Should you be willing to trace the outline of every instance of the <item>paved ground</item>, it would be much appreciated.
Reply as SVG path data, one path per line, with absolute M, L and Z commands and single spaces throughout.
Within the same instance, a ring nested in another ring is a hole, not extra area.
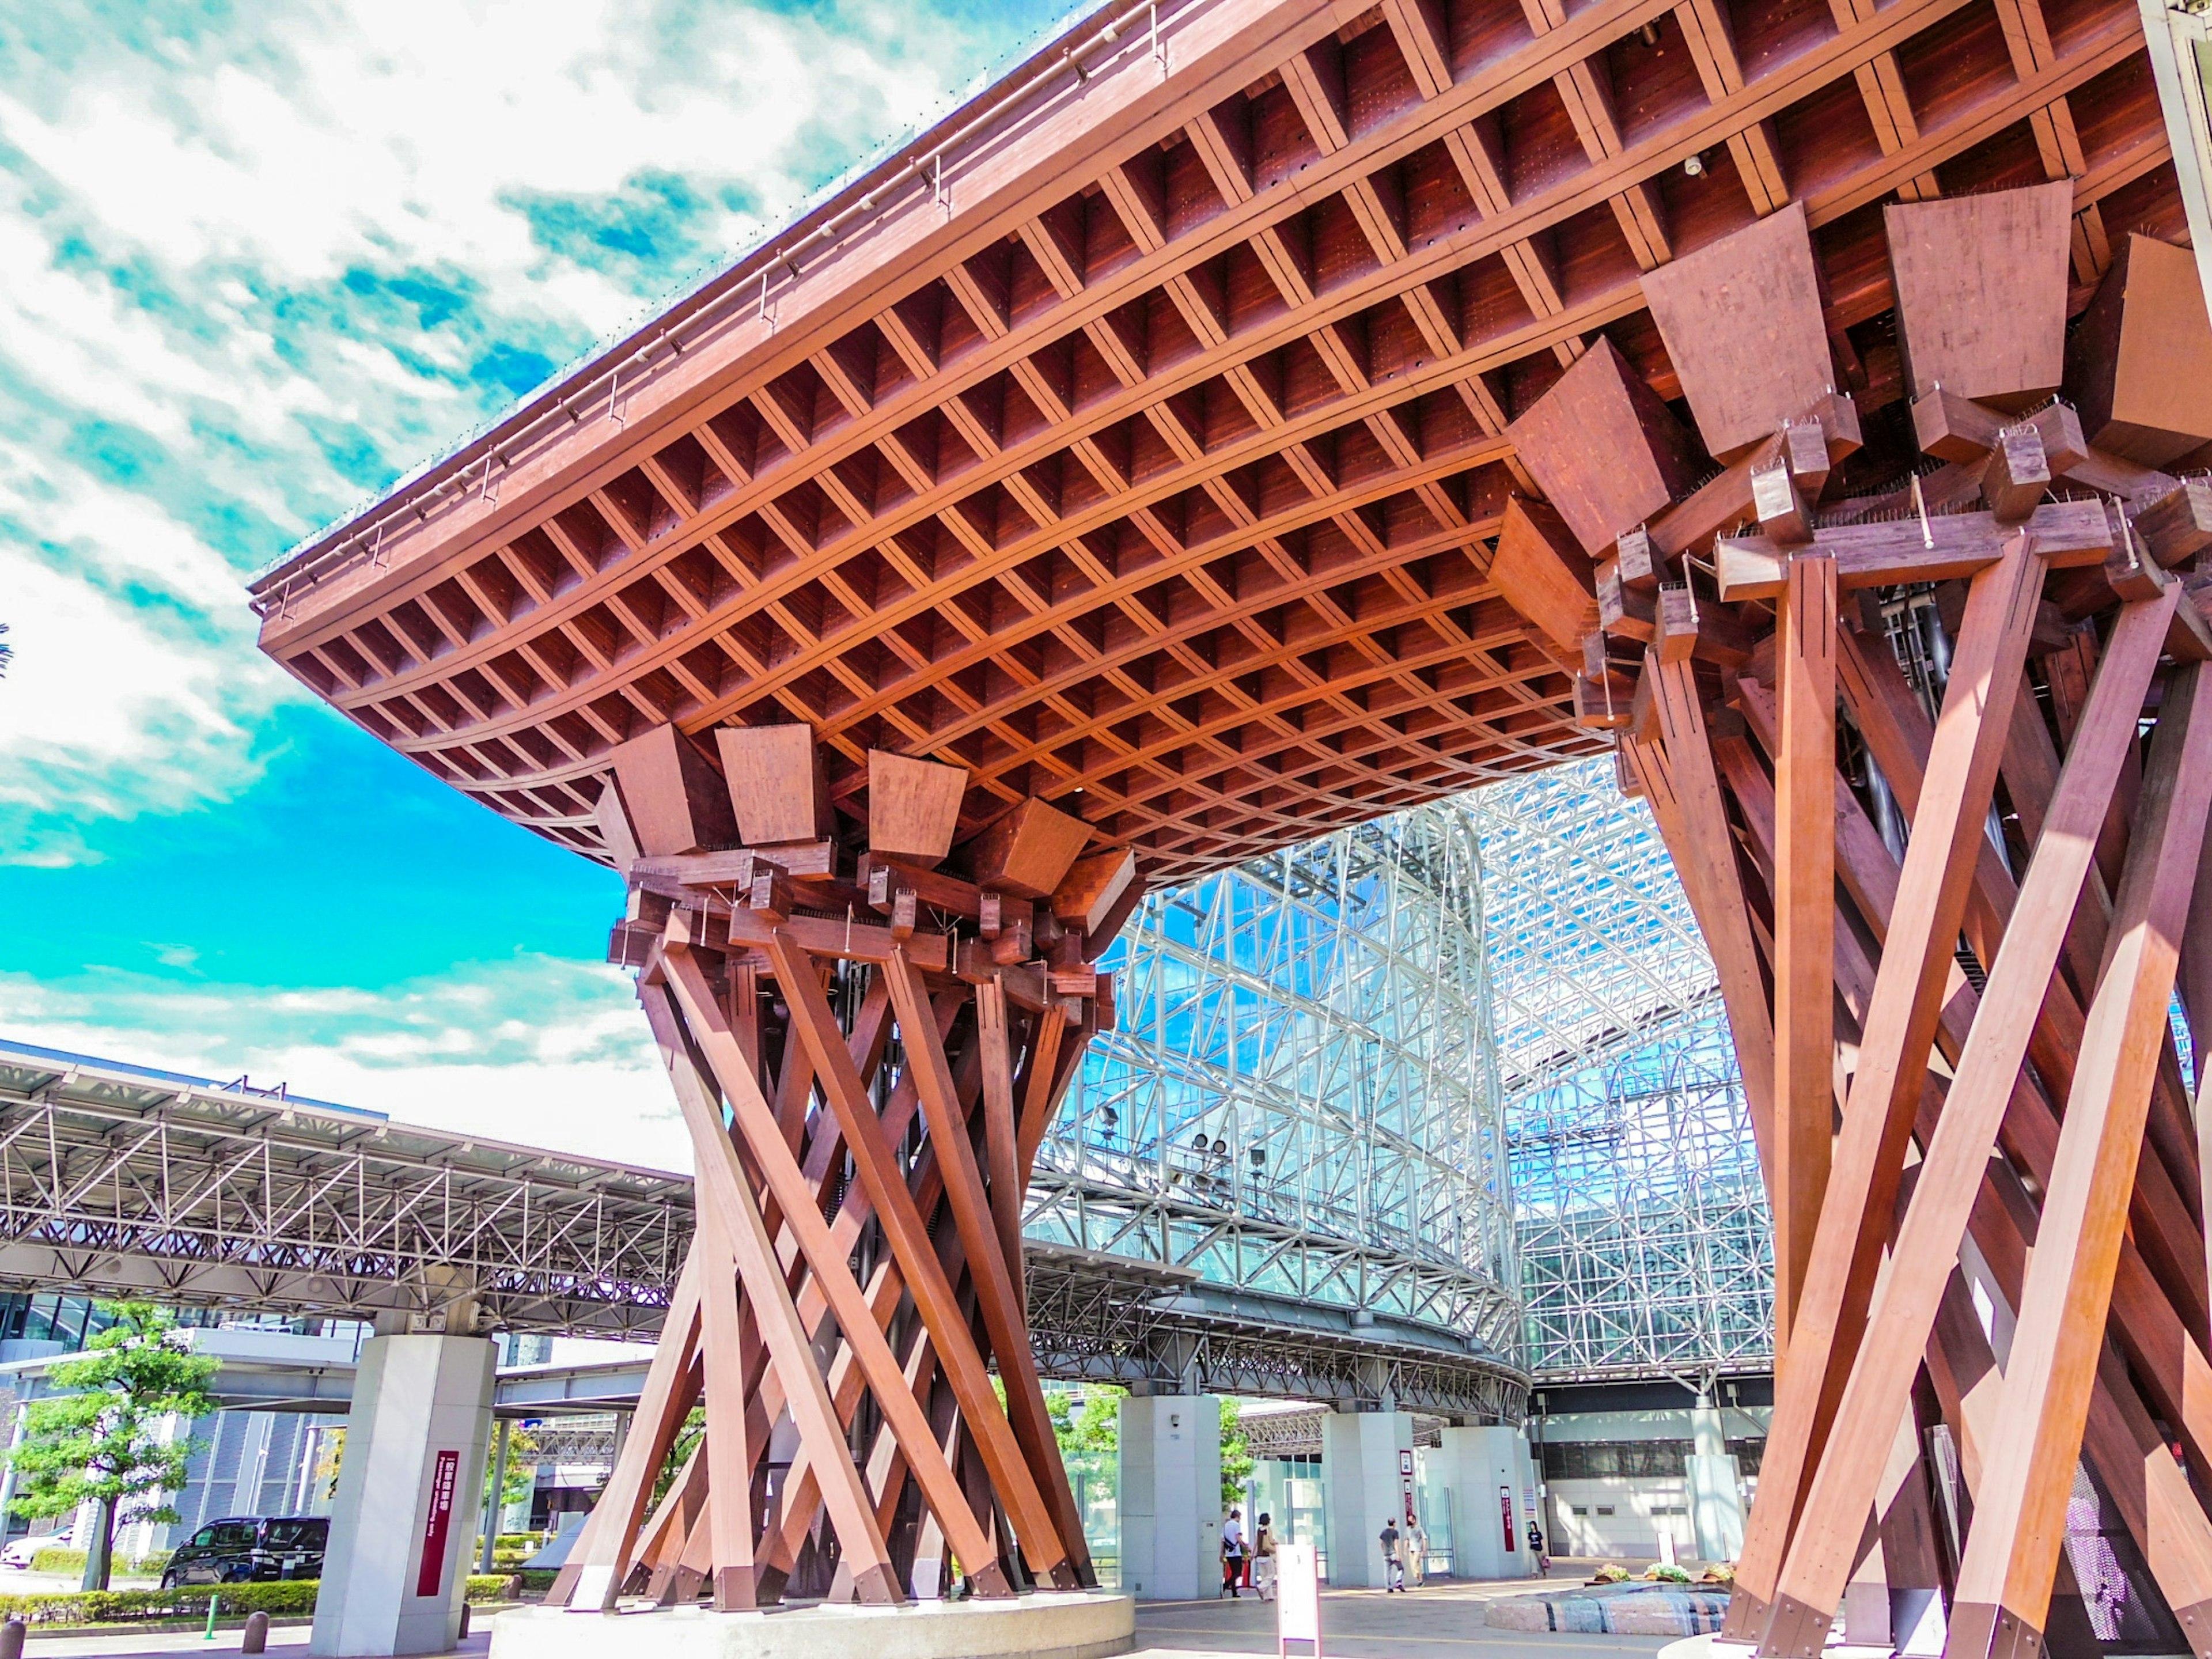
M 1437 1581 L 1403 1595 L 1361 1589 L 1323 1590 L 1322 1597 L 1322 1652 L 1326 1659 L 1645 1659 L 1674 1638 L 1494 1631 L 1483 1623 L 1486 1601 L 1580 1581 L 1562 1571 L 1548 1581 L 1527 1580 L 1460 1585 Z M 1138 1610 L 1136 1659 L 1272 1654 L 1276 1651 L 1274 1607 L 1248 1595 L 1239 1600 L 1142 1603 Z M 173 1655 L 236 1653 L 241 1632 L 221 1630 L 211 1642 L 193 1632 L 85 1637 L 31 1638 L 26 1659 L 173 1659 Z M 272 1628 L 269 1650 L 297 1654 L 306 1644 L 310 1629 L 305 1624 Z M 479 1629 L 457 1651 L 466 1659 L 488 1651 L 489 1629 Z
M 1496 1597 L 1531 1593 L 1541 1588 L 1560 1588 L 1578 1581 L 1559 1573 L 1547 1582 L 1531 1580 L 1456 1585 L 1437 1581 L 1402 1595 L 1364 1589 L 1323 1590 L 1321 1602 L 1322 1649 L 1328 1659 L 1593 1659 L 1607 1655 L 1638 1656 L 1654 1654 L 1674 1638 L 1519 1632 L 1491 1629 L 1484 1624 L 1485 1602 Z M 1268 1655 L 1276 1651 L 1274 1607 L 1248 1595 L 1240 1600 L 1141 1603 L 1135 1632 L 1139 1655 Z

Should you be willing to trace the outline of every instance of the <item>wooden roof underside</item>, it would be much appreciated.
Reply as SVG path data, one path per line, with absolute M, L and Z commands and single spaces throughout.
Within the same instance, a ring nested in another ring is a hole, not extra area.
M 945 172 L 863 179 L 830 208 L 854 221 L 833 246 L 774 270 L 631 342 L 614 380 L 526 410 L 434 475 L 258 583 L 264 649 L 350 718 L 453 786 L 568 848 L 602 856 L 593 815 L 613 745 L 650 728 L 806 720 L 820 733 L 840 809 L 860 812 L 871 747 L 968 767 L 963 834 L 1033 794 L 1086 817 L 1098 844 L 1135 847 L 1148 881 L 1180 880 L 1382 812 L 1610 745 L 1571 721 L 1570 669 L 1486 580 L 1504 500 L 1529 490 L 1504 430 L 1602 332 L 1663 398 L 1680 392 L 1638 286 L 1641 274 L 1801 200 L 1812 223 L 1838 376 L 1869 429 L 1857 466 L 1869 483 L 1912 459 L 1880 413 L 1903 408 L 1880 204 L 2072 177 L 2077 311 L 2126 229 L 2182 238 L 2182 214 L 2134 0 L 1388 0 L 1380 7 L 1197 0 L 1160 9 L 1164 70 L 1141 26 L 1054 76 L 949 152 Z

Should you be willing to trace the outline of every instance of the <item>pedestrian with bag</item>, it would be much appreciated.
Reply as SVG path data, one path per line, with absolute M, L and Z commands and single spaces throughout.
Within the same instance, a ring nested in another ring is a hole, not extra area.
M 1536 1522 L 1533 1518 L 1528 1522 L 1528 1548 L 1540 1577 L 1548 1577 L 1551 1564 L 1550 1559 L 1546 1552 L 1545 1540 Z
M 1272 1528 L 1270 1513 L 1262 1513 L 1258 1516 L 1253 1543 L 1250 1579 L 1256 1594 L 1262 1601 L 1273 1601 L 1277 1568 L 1275 1558 L 1276 1542 Z
M 1417 1516 L 1409 1516 L 1402 1545 L 1405 1558 L 1401 1579 L 1412 1589 L 1420 1589 L 1425 1583 L 1428 1540 L 1425 1529 Z
M 1246 1544 L 1243 1531 L 1240 1510 L 1232 1508 L 1221 1530 L 1221 1548 L 1224 1581 L 1216 1598 L 1226 1595 L 1232 1599 L 1241 1599 L 1241 1586 L 1246 1553 Z

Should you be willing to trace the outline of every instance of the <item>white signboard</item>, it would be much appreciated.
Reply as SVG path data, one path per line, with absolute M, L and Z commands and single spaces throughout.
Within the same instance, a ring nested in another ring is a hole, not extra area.
M 1303 1656 L 1320 1656 L 1318 1578 L 1316 1553 L 1313 1544 L 1279 1544 L 1276 1552 L 1277 1573 L 1276 1600 L 1279 1624 L 1279 1659 L 1303 1659 Z

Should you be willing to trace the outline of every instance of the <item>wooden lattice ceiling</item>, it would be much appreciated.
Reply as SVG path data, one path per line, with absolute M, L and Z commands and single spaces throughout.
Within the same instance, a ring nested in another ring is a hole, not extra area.
M 2070 177 L 2077 312 L 2124 230 L 2184 234 L 2169 149 L 2132 0 L 1387 0 L 1382 6 L 1193 0 L 1085 25 L 622 346 L 256 584 L 265 650 L 368 731 L 490 807 L 582 854 L 604 856 L 593 815 L 613 745 L 652 728 L 806 720 L 823 738 L 836 805 L 856 815 L 872 747 L 968 767 L 965 830 L 1034 794 L 1089 819 L 1098 845 L 1135 847 L 1149 881 L 1182 878 L 1388 810 L 1610 744 L 1572 719 L 1573 660 L 1503 601 L 1486 574 L 1508 495 L 1530 491 L 1507 428 L 1602 335 L 1662 398 L 1680 397 L 1639 279 L 1796 200 L 1811 223 L 1838 386 L 1856 398 L 1868 444 L 1851 464 L 1869 485 L 1911 460 L 1879 204 Z

